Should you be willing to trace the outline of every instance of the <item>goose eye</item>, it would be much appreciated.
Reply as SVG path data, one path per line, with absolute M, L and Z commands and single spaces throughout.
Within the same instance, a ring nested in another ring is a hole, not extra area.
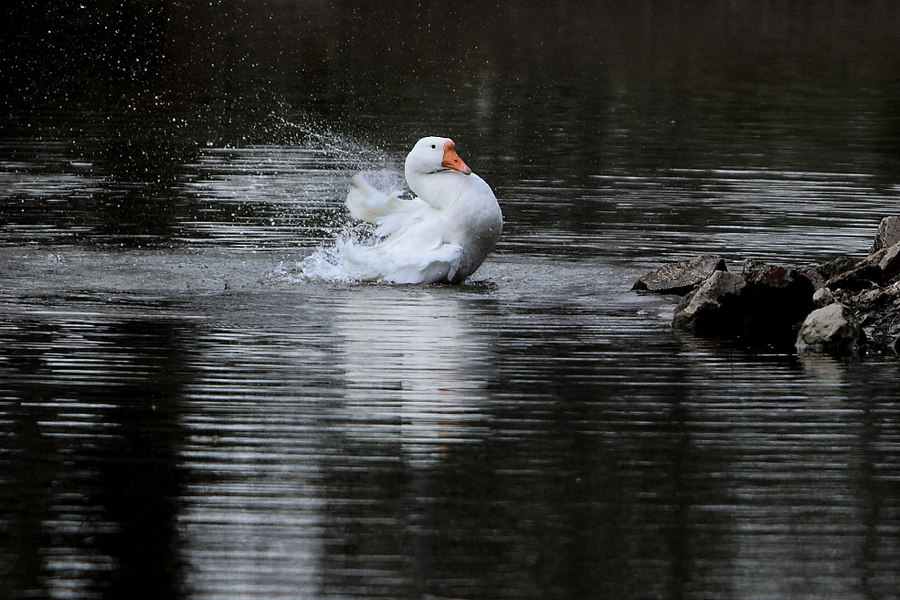
M 432 149 L 436 149 L 436 145 L 434 144 L 432 144 L 431 147 Z

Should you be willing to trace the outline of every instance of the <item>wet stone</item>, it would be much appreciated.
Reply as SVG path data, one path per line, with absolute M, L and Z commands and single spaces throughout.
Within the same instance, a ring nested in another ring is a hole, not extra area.
M 810 313 L 801 326 L 796 343 L 797 351 L 801 353 L 808 352 L 848 355 L 855 354 L 861 340 L 861 327 L 850 311 L 840 303 L 835 302 Z
M 740 297 L 747 284 L 741 276 L 725 271 L 716 271 L 698 287 L 683 298 L 676 309 L 673 320 L 673 328 L 689 331 L 702 336 L 728 336 L 736 334 L 742 311 Z
M 818 307 L 826 306 L 834 301 L 834 294 L 828 287 L 819 287 L 813 295 L 813 302 Z
M 878 262 L 878 266 L 888 277 L 893 276 L 900 272 L 900 243 L 896 243 L 891 246 L 883 250 L 883 254 Z
M 893 215 L 882 218 L 873 243 L 868 254 L 873 254 L 879 250 L 890 247 L 900 242 L 900 216 Z
M 823 263 L 807 265 L 800 270 L 813 284 L 817 290 L 824 287 L 827 281 L 835 277 L 852 269 L 857 265 L 857 261 L 847 255 L 842 255 Z
M 895 281 L 889 285 L 865 291 L 851 298 L 851 308 L 855 316 L 861 323 L 865 336 L 865 347 L 867 351 L 874 353 L 898 353 L 898 339 L 900 339 L 900 281 Z
M 695 290 L 684 297 L 675 311 L 673 327 L 709 337 L 732 337 L 751 347 L 793 347 L 799 325 L 808 313 L 815 308 L 813 301 L 814 286 L 806 276 L 798 270 L 747 259 L 741 275 L 718 271 L 713 273 Z
M 694 258 L 669 264 L 648 273 L 639 279 L 632 288 L 633 290 L 676 295 L 685 295 L 698 286 L 716 271 L 727 271 L 724 259 L 720 257 L 711 255 L 702 255 Z
M 746 307 L 746 337 L 753 342 L 790 346 L 794 342 L 797 326 L 815 306 L 813 302 L 814 286 L 807 276 L 798 270 L 778 265 L 772 265 L 747 259 L 744 264 L 743 275 L 748 285 L 744 295 Z
M 825 287 L 835 292 L 841 291 L 855 293 L 875 287 L 881 279 L 883 272 L 877 265 L 861 264 L 853 269 L 837 275 L 825 282 Z
M 743 264 L 742 275 L 748 284 L 774 289 L 787 289 L 800 286 L 806 289 L 811 283 L 806 275 L 797 270 L 779 265 L 773 265 L 753 259 L 746 259 Z

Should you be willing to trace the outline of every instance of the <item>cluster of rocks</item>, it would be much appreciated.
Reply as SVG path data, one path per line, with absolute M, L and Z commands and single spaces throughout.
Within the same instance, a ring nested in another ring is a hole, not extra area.
M 634 284 L 633 290 L 682 296 L 674 314 L 673 327 L 699 335 L 731 338 L 751 347 L 770 347 L 780 350 L 795 349 L 799 352 L 817 352 L 843 356 L 867 353 L 900 353 L 900 215 L 883 218 L 868 255 L 861 260 L 840 256 L 824 263 L 795 267 L 769 264 L 751 259 L 745 260 L 740 274 L 728 271 L 725 261 L 717 256 L 702 256 L 664 266 L 647 274 Z

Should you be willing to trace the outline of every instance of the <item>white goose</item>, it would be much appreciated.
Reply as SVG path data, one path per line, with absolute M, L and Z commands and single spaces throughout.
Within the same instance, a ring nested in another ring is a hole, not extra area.
M 355 269 L 362 280 L 398 283 L 431 283 L 440 282 L 461 283 L 477 269 L 497 243 L 502 230 L 502 214 L 497 200 L 488 184 L 472 171 L 458 155 L 453 140 L 439 137 L 425 137 L 418 141 L 405 160 L 405 175 L 408 186 L 417 197 L 406 199 L 397 192 L 386 194 L 374 188 L 359 175 L 355 176 L 346 200 L 351 216 L 377 225 L 376 234 L 384 238 L 373 245 L 362 245 L 345 242 L 339 246 L 340 253 Z

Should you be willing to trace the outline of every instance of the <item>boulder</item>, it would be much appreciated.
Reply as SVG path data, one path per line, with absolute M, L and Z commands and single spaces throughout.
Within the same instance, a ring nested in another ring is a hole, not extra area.
M 865 348 L 868 352 L 877 353 L 900 353 L 900 305 L 900 281 L 896 281 L 888 285 L 866 291 L 855 296 L 850 299 L 851 307 L 855 317 L 861 324 L 865 337 Z
M 900 355 L 900 215 L 883 218 L 869 254 L 861 260 L 843 256 L 798 269 L 747 259 L 740 276 L 724 271 L 724 262 L 716 257 L 706 256 L 666 266 L 648 274 L 632 289 L 681 294 L 697 285 L 681 299 L 673 318 L 673 327 L 703 336 L 729 337 L 746 347 L 761 347 L 809 352 L 825 352 L 837 355 L 894 353 Z M 698 286 L 696 281 L 711 271 Z
M 799 270 L 749 259 L 744 262 L 743 276 L 748 285 L 741 296 L 745 304 L 743 341 L 751 345 L 767 345 L 782 348 L 791 348 L 796 340 L 796 331 L 802 321 L 815 307 L 813 296 L 815 289 L 810 279 Z
M 862 260 L 854 264 L 852 268 L 834 274 L 822 285 L 836 292 L 843 291 L 853 294 L 881 286 L 887 283 L 900 272 L 900 241 L 890 246 L 881 248 L 873 252 Z
M 823 307 L 835 301 L 834 293 L 828 287 L 819 287 L 813 295 L 813 303 L 818 307 Z
M 807 276 L 801 271 L 779 265 L 773 265 L 753 259 L 746 259 L 743 264 L 742 276 L 748 284 L 756 285 L 770 289 L 790 289 L 798 286 L 812 294 L 811 282 Z
M 876 261 L 873 265 L 868 259 L 857 263 L 852 269 L 837 274 L 826 281 L 823 285 L 834 292 L 842 292 L 856 293 L 877 286 L 883 278 L 884 272 L 878 265 Z
M 854 268 L 857 264 L 857 261 L 846 255 L 842 255 L 823 263 L 808 265 L 799 270 L 813 283 L 816 290 L 824 287 L 826 282 L 831 279 Z
M 717 269 L 695 289 L 683 298 L 676 309 L 673 320 L 673 328 L 689 331 L 699 335 L 714 336 L 732 336 L 738 333 L 742 313 L 740 297 L 747 284 L 741 276 Z
M 860 325 L 848 310 L 840 303 L 835 302 L 812 312 L 806 317 L 798 333 L 796 343 L 797 351 L 801 353 L 808 352 L 825 353 L 841 355 L 853 355 L 858 351 L 862 337 L 862 331 Z
M 900 272 L 900 241 L 886 248 L 879 252 L 880 256 L 877 265 L 884 273 L 887 278 L 892 277 Z
M 868 253 L 872 254 L 883 248 L 887 248 L 900 242 L 900 216 L 887 216 L 882 219 L 879 225 L 873 244 Z
M 799 324 L 815 306 L 812 299 L 814 287 L 808 278 L 797 270 L 752 260 L 747 260 L 741 276 L 724 271 L 716 271 L 692 292 L 684 297 L 674 312 L 673 327 L 703 336 L 735 338 L 750 347 L 765 346 L 780 348 L 792 348 L 796 340 L 796 331 Z
M 691 259 L 668 264 L 643 276 L 633 285 L 632 290 L 645 291 L 663 294 L 684 295 L 697 287 L 714 272 L 727 270 L 724 259 L 716 256 L 702 255 Z

